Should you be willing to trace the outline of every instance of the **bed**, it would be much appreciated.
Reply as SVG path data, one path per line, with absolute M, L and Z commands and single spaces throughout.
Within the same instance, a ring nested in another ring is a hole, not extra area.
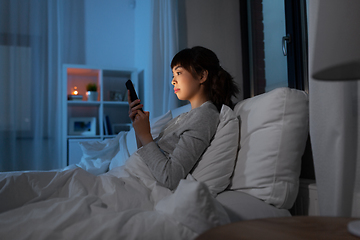
M 115 138 L 97 142 L 80 142 L 83 155 L 78 164 L 69 166 L 64 169 L 40 172 L 10 172 L 0 173 L 0 239 L 194 239 L 202 233 L 214 227 L 237 221 L 259 218 L 291 216 L 289 210 L 294 203 L 298 192 L 301 161 L 308 133 L 308 97 L 305 92 L 287 88 L 279 88 L 272 91 L 237 103 L 233 111 L 225 106 L 221 109 L 219 125 L 211 144 L 186 179 L 181 180 L 178 186 L 173 192 L 157 183 L 146 166 L 136 153 L 135 135 L 133 131 L 119 133 Z M 151 134 L 156 137 L 168 121 L 189 109 L 189 104 L 151 120 Z

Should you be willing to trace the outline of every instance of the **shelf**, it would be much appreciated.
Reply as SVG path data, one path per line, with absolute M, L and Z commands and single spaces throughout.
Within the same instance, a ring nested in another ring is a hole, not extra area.
M 69 105 L 84 106 L 98 106 L 100 105 L 100 101 L 84 101 L 80 100 L 82 101 L 78 100 L 80 101 L 72 100 L 68 100 L 67 103 Z
M 63 77 L 62 92 L 63 122 L 62 136 L 63 156 L 64 163 L 75 162 L 79 162 L 78 155 L 83 153 L 76 148 L 70 149 L 69 141 L 74 147 L 75 142 L 90 141 L 94 140 L 99 141 L 110 138 L 114 138 L 118 132 L 130 130 L 132 126 L 128 114 L 129 109 L 127 99 L 127 90 L 125 84 L 127 80 L 131 79 L 137 92 L 139 91 L 138 86 L 138 73 L 136 69 L 126 68 L 118 69 L 84 65 L 68 64 L 64 64 L 62 73 Z M 89 83 L 93 83 L 97 85 L 98 101 L 87 101 L 86 87 Z M 87 124 L 91 119 L 96 124 L 90 124 L 90 130 L 92 135 L 69 135 L 81 132 L 82 128 L 89 128 Z M 84 98 L 77 100 L 68 100 L 68 96 L 74 94 L 75 91 Z
M 74 68 L 68 68 L 68 75 L 72 75 L 85 76 L 93 76 L 97 77 L 99 74 L 99 69 L 95 69 L 80 67 L 76 67 Z
M 103 101 L 104 105 L 128 105 L 128 102 L 122 101 L 104 101 L 104 103 Z
M 128 105 L 128 102 L 122 101 L 102 101 L 104 102 L 98 101 L 88 101 L 78 100 L 80 101 L 72 100 L 68 100 L 67 103 L 68 105 L 72 105 L 81 106 L 81 105 L 86 106 L 99 106 L 102 102 L 105 105 L 124 105 L 124 106 Z
M 98 135 L 67 135 L 67 138 L 70 139 L 86 139 L 84 138 L 89 139 L 101 139 L 102 137 Z

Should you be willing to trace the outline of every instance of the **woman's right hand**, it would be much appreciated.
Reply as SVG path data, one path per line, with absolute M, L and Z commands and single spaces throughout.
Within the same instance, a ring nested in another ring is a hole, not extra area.
M 140 104 L 140 99 L 138 99 L 132 102 L 130 96 L 130 92 L 128 89 L 128 95 L 129 111 L 129 116 L 132 122 L 134 122 L 135 117 L 137 114 L 137 110 L 141 110 L 139 109 L 143 108 L 143 104 Z

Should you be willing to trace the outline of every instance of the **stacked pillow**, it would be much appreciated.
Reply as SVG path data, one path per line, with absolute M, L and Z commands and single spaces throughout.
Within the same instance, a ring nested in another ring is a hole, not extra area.
M 205 183 L 208 187 L 212 195 L 215 196 L 227 188 L 230 183 L 232 173 L 234 169 L 237 151 L 238 151 L 239 127 L 239 122 L 234 112 L 227 106 L 223 105 L 219 115 L 220 121 L 216 133 L 209 146 L 195 168 L 192 172 L 192 176 L 198 181 Z
M 240 119 L 240 149 L 238 153 L 236 165 L 230 189 L 247 193 L 279 208 L 290 209 L 295 201 L 298 191 L 299 179 L 301 164 L 301 158 L 304 151 L 308 132 L 309 117 L 308 110 L 308 95 L 303 91 L 287 88 L 279 88 L 272 91 L 240 102 L 235 106 L 234 110 L 236 114 Z

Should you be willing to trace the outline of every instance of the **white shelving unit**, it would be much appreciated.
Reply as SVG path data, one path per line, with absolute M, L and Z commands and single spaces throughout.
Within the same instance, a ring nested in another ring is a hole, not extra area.
M 76 163 L 80 161 L 82 154 L 78 141 L 100 141 L 106 138 L 113 138 L 118 132 L 129 130 L 132 125 L 128 116 L 127 90 L 125 84 L 127 80 L 131 79 L 134 84 L 136 91 L 138 91 L 138 74 L 136 69 L 113 69 L 94 66 L 65 64 L 63 67 L 62 77 L 63 75 L 62 106 L 62 120 L 63 124 L 62 135 L 63 153 L 65 153 L 63 157 L 65 165 Z M 90 83 L 96 83 L 98 96 L 97 101 L 88 101 L 86 94 L 86 86 Z M 78 95 L 84 96 L 77 100 L 69 100 L 69 96 L 74 95 L 74 90 L 78 90 Z

